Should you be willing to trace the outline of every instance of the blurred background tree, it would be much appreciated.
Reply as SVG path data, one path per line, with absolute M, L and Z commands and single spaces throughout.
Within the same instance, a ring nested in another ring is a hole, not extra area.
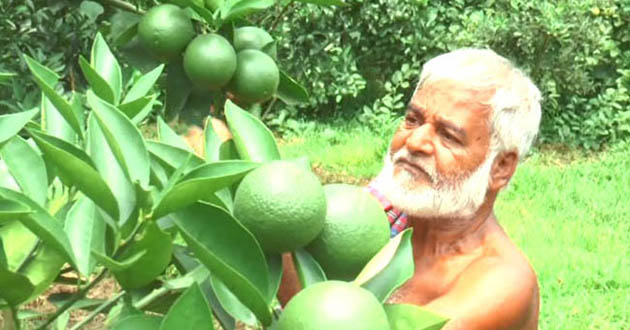
M 278 132 L 299 131 L 306 121 L 356 121 L 378 131 L 401 116 L 416 83 L 422 64 L 438 54 L 462 47 L 490 47 L 526 71 L 543 92 L 543 120 L 539 142 L 565 144 L 597 150 L 608 144 L 630 137 L 630 33 L 630 0 L 456 0 L 447 2 L 422 0 L 346 0 L 347 6 L 340 8 L 298 4 L 290 0 L 279 0 L 278 10 L 254 16 L 256 23 L 267 29 L 278 42 L 278 58 L 282 67 L 308 89 L 311 103 L 294 107 L 271 101 L 263 105 L 262 118 Z M 100 29 L 125 55 L 128 75 L 135 69 L 143 71 L 155 65 L 145 65 L 133 41 L 124 34 L 138 19 L 137 11 L 148 8 L 158 1 L 128 1 L 129 7 L 124 10 L 118 1 L 22 0 L 1 0 L 0 41 L 4 48 L 0 63 L 0 71 L 13 72 L 18 75 L 0 88 L 0 113 L 25 110 L 37 105 L 39 95 L 19 54 L 27 53 L 65 76 L 64 89 L 81 89 L 85 84 L 77 73 L 77 54 L 87 53 L 90 38 Z

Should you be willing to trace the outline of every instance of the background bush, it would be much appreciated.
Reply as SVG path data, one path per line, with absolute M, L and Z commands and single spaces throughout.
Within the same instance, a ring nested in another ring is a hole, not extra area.
M 345 8 L 298 7 L 279 26 L 275 36 L 280 40 L 281 63 L 312 93 L 311 103 L 301 108 L 299 114 L 312 118 L 326 118 L 333 116 L 357 118 L 375 129 L 402 113 L 415 85 L 422 63 L 439 54 L 462 47 L 489 47 L 510 59 L 530 75 L 544 95 L 541 141 L 566 143 L 589 148 L 599 148 L 604 144 L 630 137 L 630 116 L 628 90 L 630 83 L 630 36 L 627 32 L 630 20 L 630 1 L 592 0 L 535 1 L 529 0 L 470 1 L 462 0 L 443 2 L 437 1 L 387 0 L 368 1 L 354 0 Z M 285 109 L 279 112 L 298 113 L 295 109 Z
M 256 18 L 256 23 L 266 27 L 278 41 L 280 66 L 304 85 L 311 94 L 310 104 L 290 107 L 279 102 L 266 105 L 264 120 L 279 132 L 302 130 L 304 121 L 357 120 L 373 129 L 380 129 L 401 115 L 417 81 L 421 64 L 438 54 L 462 47 L 489 47 L 510 59 L 529 74 L 542 91 L 544 98 L 540 142 L 570 144 L 593 150 L 630 136 L 630 116 L 628 91 L 630 84 L 630 0 L 489 0 L 485 1 L 457 0 L 447 2 L 422 0 L 347 0 L 346 7 L 321 7 L 280 0 L 281 6 Z M 0 58 L 0 70 L 19 73 L 12 85 L 0 87 L 0 113 L 24 110 L 37 104 L 38 94 L 19 55 L 23 51 L 65 75 L 65 89 L 83 88 L 85 82 L 75 79 L 77 54 L 87 52 L 90 38 L 98 28 L 114 42 L 129 22 L 139 18 L 96 1 L 48 0 L 3 0 L 0 4 L 3 17 L 0 21 L 0 42 L 4 50 Z M 129 1 L 145 10 L 156 2 L 151 0 Z M 142 70 L 139 63 L 128 56 L 130 64 Z

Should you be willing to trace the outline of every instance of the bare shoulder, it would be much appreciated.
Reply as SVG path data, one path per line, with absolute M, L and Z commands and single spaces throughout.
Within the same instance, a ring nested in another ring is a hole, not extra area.
M 539 295 L 537 279 L 535 273 L 527 260 L 510 241 L 507 246 L 500 246 L 503 250 L 499 253 L 492 253 L 477 260 L 469 265 L 461 274 L 449 292 L 443 297 L 426 306 L 451 317 L 452 321 L 445 329 L 537 329 L 539 301 Z

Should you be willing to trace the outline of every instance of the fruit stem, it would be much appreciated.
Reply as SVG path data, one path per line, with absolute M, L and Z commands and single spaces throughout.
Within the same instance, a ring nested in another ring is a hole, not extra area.
M 145 11 L 142 10 L 136 6 L 132 4 L 122 0 L 99 0 L 105 4 L 124 10 L 141 15 L 145 15 Z

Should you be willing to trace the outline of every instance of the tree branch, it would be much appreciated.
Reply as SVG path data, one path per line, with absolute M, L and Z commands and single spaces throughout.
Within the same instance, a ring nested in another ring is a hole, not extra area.
M 47 319 L 45 323 L 38 327 L 37 330 L 45 330 L 47 326 L 56 320 L 60 315 L 71 307 L 79 300 L 83 298 L 88 292 L 90 290 L 104 278 L 108 270 L 104 269 L 97 276 L 94 280 L 74 294 L 74 296 L 60 307 L 55 312 L 52 316 Z

